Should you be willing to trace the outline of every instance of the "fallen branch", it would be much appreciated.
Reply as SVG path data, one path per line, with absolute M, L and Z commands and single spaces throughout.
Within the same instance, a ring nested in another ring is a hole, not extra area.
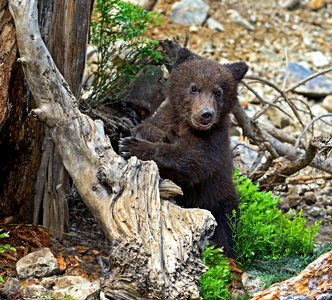
M 305 134 L 308 130 L 311 125 L 318 120 L 325 117 L 332 117 L 332 113 L 330 113 L 328 114 L 322 115 L 315 118 L 308 123 L 304 129 L 301 134 L 298 138 L 294 146 L 296 148 L 298 147 L 301 141 L 301 139 Z
M 259 181 L 261 187 L 267 190 L 271 190 L 275 185 L 285 182 L 286 178 L 288 177 L 309 165 L 315 157 L 317 151 L 317 147 L 315 143 L 315 139 L 311 139 L 304 155 L 296 160 L 295 161 L 291 161 L 284 165 L 278 168 L 272 173 L 262 177 Z
M 265 79 L 255 76 L 251 76 L 247 75 L 246 77 L 245 75 L 245 79 L 251 79 L 263 82 L 264 83 L 276 90 L 280 95 L 280 96 L 271 102 L 274 103 L 281 95 L 288 104 L 292 110 L 294 114 L 302 126 L 304 127 L 304 125 L 297 111 L 297 109 L 293 103 L 288 99 L 288 97 L 285 92 L 277 87 L 276 85 L 269 81 Z M 264 112 L 256 114 L 253 119 L 255 120 L 261 115 L 266 112 L 266 110 L 269 108 L 266 108 Z

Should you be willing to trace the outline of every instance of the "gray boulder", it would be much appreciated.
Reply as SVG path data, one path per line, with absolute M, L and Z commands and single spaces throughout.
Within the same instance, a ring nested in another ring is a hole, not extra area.
M 321 75 L 321 76 L 316 77 L 295 89 L 295 92 L 301 94 L 305 95 L 307 97 L 315 98 L 324 97 L 332 93 L 332 80 L 326 77 Z M 291 86 L 306 78 L 310 76 L 314 73 L 297 63 L 292 62 L 288 64 L 287 75 L 287 80 L 288 86 Z
M 172 22 L 176 24 L 190 25 L 194 24 L 201 25 L 203 24 L 207 17 L 208 11 L 210 7 L 209 5 L 200 0 L 182 0 L 173 4 L 171 9 L 170 16 Z

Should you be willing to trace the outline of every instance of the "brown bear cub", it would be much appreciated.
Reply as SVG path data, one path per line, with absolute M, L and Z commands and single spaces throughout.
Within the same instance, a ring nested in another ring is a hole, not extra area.
M 119 147 L 121 155 L 126 159 L 133 155 L 142 160 L 154 160 L 158 165 L 161 177 L 171 179 L 182 188 L 184 195 L 176 198 L 177 203 L 187 208 L 200 208 L 210 210 L 218 224 L 212 240 L 213 244 L 224 245 L 227 257 L 234 257 L 232 232 L 228 224 L 229 220 L 227 216 L 231 216 L 233 210 L 238 210 L 238 201 L 232 179 L 233 165 L 229 139 L 230 120 L 228 115 L 237 100 L 237 86 L 248 70 L 248 66 L 244 62 L 222 65 L 212 60 L 204 59 L 192 53 L 186 48 L 181 48 L 169 78 L 169 93 L 168 98 L 152 116 L 134 129 L 134 137 L 129 137 L 121 140 Z

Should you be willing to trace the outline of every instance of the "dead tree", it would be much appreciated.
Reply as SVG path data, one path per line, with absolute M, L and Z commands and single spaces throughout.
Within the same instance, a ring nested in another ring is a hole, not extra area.
M 16 60 L 18 55 L 14 22 L 9 11 L 8 0 L 0 0 L 0 151 L 1 155 L 0 166 L 0 209 L 2 217 L 13 216 L 16 222 L 40 224 L 48 228 L 55 238 L 60 238 L 62 232 L 68 231 L 68 222 L 67 195 L 70 190 L 69 176 L 64 167 L 56 147 L 47 129 L 37 120 L 31 117 L 30 110 L 35 107 L 35 103 L 25 79 L 22 68 Z M 74 95 L 78 98 L 80 94 L 85 61 L 87 44 L 93 0 L 50 0 L 46 1 L 38 0 L 38 19 L 41 35 L 58 68 L 68 83 Z
M 104 131 L 102 121 L 94 121 L 79 111 L 77 102 L 68 85 L 58 70 L 41 38 L 38 25 L 37 0 L 9 0 L 9 6 L 15 22 L 18 48 L 20 52 L 20 59 L 28 84 L 35 99 L 37 108 L 32 111 L 33 115 L 47 126 L 54 141 L 58 148 L 64 164 L 75 184 L 82 198 L 111 242 L 110 265 L 110 273 L 105 275 L 101 283 L 102 290 L 108 297 L 116 299 L 199 299 L 198 280 L 206 268 L 201 262 L 200 257 L 208 237 L 212 235 L 215 225 L 212 215 L 207 211 L 196 209 L 183 209 L 168 201 L 160 199 L 160 190 L 166 194 L 176 194 L 180 192 L 174 183 L 161 182 L 155 162 L 142 162 L 133 157 L 128 162 L 115 153 Z

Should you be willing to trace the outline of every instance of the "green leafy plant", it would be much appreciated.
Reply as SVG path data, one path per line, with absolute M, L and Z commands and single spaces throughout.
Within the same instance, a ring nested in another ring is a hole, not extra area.
M 154 49 L 158 42 L 152 41 L 144 32 L 149 28 L 157 25 L 161 23 L 160 15 L 154 12 L 150 12 L 140 9 L 138 5 L 134 6 L 131 3 L 119 0 L 97 0 L 91 24 L 91 44 L 96 46 L 98 61 L 97 69 L 92 72 L 93 82 L 90 92 L 91 95 L 87 101 L 92 106 L 96 106 L 100 104 L 104 101 L 105 96 L 111 92 L 116 97 L 111 101 L 115 102 L 121 100 L 127 93 L 124 87 L 128 87 L 128 82 L 138 74 L 149 61 L 157 62 L 163 57 Z
M 231 269 L 228 262 L 226 257 L 223 256 L 223 250 L 220 248 L 215 248 L 207 243 L 205 251 L 202 258 L 203 262 L 209 269 L 206 273 L 202 274 L 200 281 L 200 294 L 205 300 L 232 299 L 227 287 L 230 283 L 232 279 Z
M 16 251 L 16 248 L 15 248 L 8 244 L 4 244 L 6 245 L 0 245 L 0 253 L 6 252 L 4 251 L 7 249 L 8 249 L 12 251 Z M 4 232 L 6 233 L 1 233 L 0 236 L 0 240 L 1 238 L 5 238 L 9 237 L 9 232 Z M 0 282 L 3 282 L 3 279 L 0 275 Z M 2 229 L 0 229 L 0 232 L 4 230 Z
M 239 208 L 240 212 L 240 217 L 235 221 L 230 223 L 232 228 L 236 242 L 235 251 L 239 262 L 244 263 L 250 263 L 253 257 L 259 257 L 277 259 L 283 257 L 299 255 L 306 255 L 312 252 L 314 248 L 314 236 L 318 233 L 320 222 L 305 228 L 306 220 L 302 214 L 302 211 L 295 213 L 291 216 L 291 210 L 286 214 L 282 214 L 277 205 L 280 199 L 279 197 L 273 198 L 271 192 L 259 192 L 259 184 L 255 185 L 249 179 L 240 175 L 237 169 L 234 174 L 234 180 L 240 200 Z

